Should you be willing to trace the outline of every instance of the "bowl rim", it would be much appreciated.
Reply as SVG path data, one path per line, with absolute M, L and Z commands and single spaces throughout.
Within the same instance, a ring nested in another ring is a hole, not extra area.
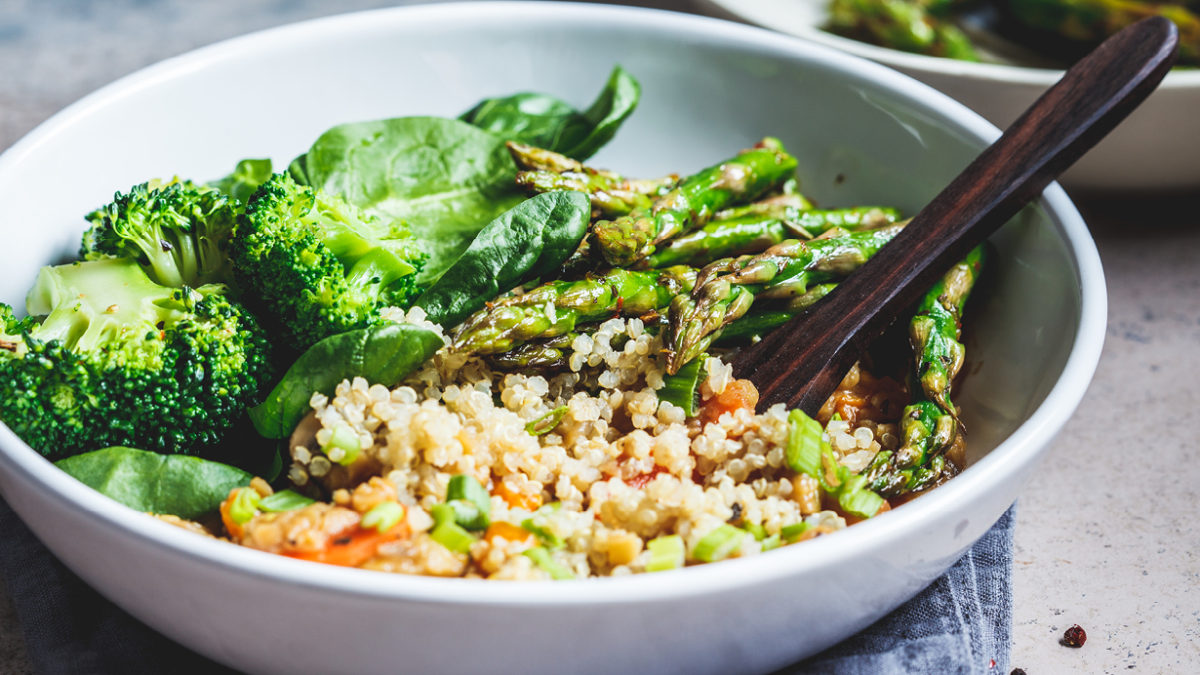
M 1104 337 L 1107 299 L 1098 252 L 1081 217 L 1058 183 L 1053 183 L 1036 203 L 1058 224 L 1080 280 L 1080 322 L 1061 376 L 1038 407 L 1007 439 L 949 483 L 899 509 L 802 547 L 784 547 L 769 554 L 674 570 L 671 574 L 512 584 L 472 579 L 446 579 L 389 574 L 308 563 L 201 537 L 124 506 L 78 483 L 20 440 L 7 426 L 0 424 L 0 471 L 59 497 L 65 507 L 89 513 L 94 525 L 167 554 L 236 574 L 293 587 L 365 598 L 464 605 L 549 606 L 651 602 L 732 591 L 747 585 L 773 581 L 886 551 L 890 542 L 913 536 L 936 514 L 954 512 L 989 485 L 1011 481 L 1034 460 L 1078 405 L 1095 371 Z M 46 120 L 0 156 L 0 182 L 11 180 L 26 158 L 60 130 L 134 92 L 223 60 L 241 58 L 313 35 L 349 35 L 385 24 L 400 27 L 425 22 L 439 25 L 500 23 L 517 20 L 557 21 L 618 29 L 630 26 L 805 60 L 860 78 L 920 105 L 935 108 L 963 133 L 991 142 L 1000 130 L 963 105 L 912 78 L 875 63 L 765 29 L 712 18 L 653 9 L 560 2 L 471 2 L 407 6 L 355 12 L 293 23 L 224 40 L 150 65 L 94 91 Z
M 786 9 L 788 3 L 780 3 L 776 0 L 700 0 L 727 14 L 762 27 L 780 31 L 911 72 L 929 75 L 957 77 L 988 82 L 1030 86 L 1049 87 L 1061 78 L 1066 70 L 991 63 L 973 62 L 906 52 L 847 38 L 824 30 L 798 18 L 794 22 Z M 1168 73 L 1157 88 L 1161 90 L 1192 89 L 1200 88 L 1200 70 L 1176 70 Z M 825 0 L 793 0 L 793 2 L 816 2 Z M 784 18 L 778 19 L 782 7 Z

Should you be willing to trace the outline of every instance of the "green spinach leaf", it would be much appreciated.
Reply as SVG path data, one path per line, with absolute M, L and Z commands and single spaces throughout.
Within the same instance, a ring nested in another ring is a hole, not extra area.
M 247 203 L 259 186 L 272 176 L 272 161 L 268 159 L 245 159 L 239 161 L 232 173 L 222 178 L 208 183 L 208 185 L 237 200 L 243 204 Z
M 353 204 L 378 215 L 407 222 L 416 239 L 430 256 L 417 282 L 428 284 L 438 278 L 464 251 L 481 227 L 522 199 L 514 181 L 516 169 L 502 139 L 461 121 L 432 117 L 407 117 L 340 125 L 325 132 L 303 156 L 294 161 L 288 170 L 297 181 L 339 196 Z
M 372 382 L 391 387 L 417 368 L 443 345 L 442 338 L 432 331 L 413 325 L 388 322 L 331 336 L 318 342 L 300 355 L 263 403 L 249 410 L 249 415 L 258 433 L 268 438 L 285 438 L 309 410 L 309 402 L 314 391 L 330 396 L 342 380 L 362 376 Z
M 501 292 L 553 271 L 576 249 L 588 226 L 591 208 L 589 196 L 581 192 L 555 191 L 536 195 L 499 216 L 481 229 L 464 253 L 416 302 L 434 322 L 449 327 L 457 324 Z
M 503 97 L 485 99 L 462 115 L 461 119 L 507 140 L 514 140 L 559 152 L 579 160 L 587 159 L 613 138 L 620 125 L 635 109 L 640 97 L 640 84 L 627 71 L 616 65 L 598 98 L 583 113 L 557 98 L 543 94 L 525 92 Z
M 68 474 L 97 491 L 129 507 L 146 512 L 175 515 L 187 519 L 194 519 L 215 511 L 233 488 L 249 485 L 252 475 L 235 467 L 191 456 L 165 455 L 127 447 L 115 446 L 62 459 L 55 464 Z

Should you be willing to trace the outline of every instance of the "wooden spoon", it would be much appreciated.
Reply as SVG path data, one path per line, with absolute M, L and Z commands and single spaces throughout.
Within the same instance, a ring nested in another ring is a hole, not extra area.
M 1155 16 L 1141 21 L 1113 35 L 1072 67 L 938 195 L 891 242 L 808 311 L 741 352 L 732 362 L 736 376 L 750 379 L 760 391 L 760 409 L 781 402 L 814 416 L 868 344 L 904 311 L 912 306 L 949 268 L 1039 194 L 1056 177 L 1108 133 L 1153 91 L 1175 61 L 1178 35 L 1171 21 Z

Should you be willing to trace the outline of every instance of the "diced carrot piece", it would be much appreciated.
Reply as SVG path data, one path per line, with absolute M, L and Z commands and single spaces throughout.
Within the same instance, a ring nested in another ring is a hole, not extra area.
M 727 412 L 733 412 L 741 408 L 746 408 L 753 411 L 758 402 L 759 394 L 756 388 L 749 380 L 737 379 L 727 384 L 724 391 L 704 402 L 699 416 L 703 423 L 715 422 L 723 414 Z
M 283 555 L 303 560 L 356 568 L 374 556 L 382 544 L 408 536 L 410 532 L 407 522 L 402 520 L 397 525 L 382 533 L 372 528 L 363 528 L 356 526 L 347 532 L 331 537 L 329 547 L 318 551 L 282 551 Z
M 510 507 L 521 508 L 531 511 L 535 510 L 542 506 L 542 499 L 540 494 L 532 495 L 515 492 L 508 488 L 507 484 L 500 479 L 495 482 L 494 494 L 501 497 Z
M 526 541 L 532 539 L 533 534 L 522 528 L 503 521 L 497 521 L 490 524 L 485 531 L 483 539 L 489 542 L 492 538 L 497 537 L 512 541 Z

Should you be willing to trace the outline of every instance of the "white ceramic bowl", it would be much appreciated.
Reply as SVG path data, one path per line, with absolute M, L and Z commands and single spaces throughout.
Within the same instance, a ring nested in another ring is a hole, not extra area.
M 962 394 L 973 466 L 929 495 L 839 534 L 758 556 L 648 576 L 548 583 L 506 583 L 401 576 L 306 563 L 201 538 L 119 505 L 79 485 L 0 427 L 0 492 L 45 543 L 89 584 L 151 626 L 203 654 L 249 672 L 574 672 L 760 672 L 779 667 L 838 641 L 873 622 L 941 574 L 1012 502 L 1035 461 L 1076 406 L 1093 374 L 1104 332 L 1105 292 L 1098 256 L 1081 219 L 1060 188 L 1051 185 L 1042 199 L 997 233 L 992 292 L 981 294 L 972 320 L 972 374 Z M 200 179 L 221 175 L 243 156 L 270 156 L 284 164 L 335 122 L 409 114 L 456 114 L 483 96 L 533 88 L 585 104 L 617 60 L 640 78 L 645 92 L 640 108 L 595 163 L 643 175 L 698 168 L 768 134 L 777 134 L 800 159 L 804 191 L 826 204 L 884 203 L 913 212 L 997 133 L 995 127 L 948 98 L 887 68 L 767 31 L 705 18 L 644 10 L 584 5 L 490 4 L 425 6 L 341 16 L 253 34 L 172 59 L 112 84 L 56 115 L 0 157 L 1 301 L 19 303 L 38 266 L 74 253 L 82 226 L 81 214 L 137 181 L 175 173 Z
M 1096 193 L 1173 192 L 1200 189 L 1200 70 L 1192 69 L 1171 71 L 1156 91 L 1113 132 L 1063 176 L 1063 183 L 1073 191 Z M 829 0 L 701 0 L 719 14 L 731 16 L 829 46 L 888 65 L 925 82 L 967 105 L 1004 129 L 1047 88 L 1061 77 L 1063 70 L 968 62 L 920 55 L 868 44 L 829 33 L 821 29 L 827 22 Z

